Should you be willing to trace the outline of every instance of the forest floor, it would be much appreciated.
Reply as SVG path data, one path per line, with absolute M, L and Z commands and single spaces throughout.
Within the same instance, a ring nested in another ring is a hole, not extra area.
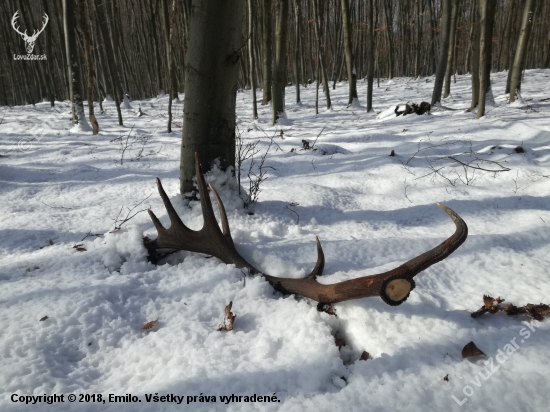
M 338 83 L 332 92 L 333 109 L 314 114 L 314 85 L 301 90 L 303 104 L 293 104 L 295 87 L 287 87 L 287 113 L 277 126 L 270 125 L 270 106 L 259 106 L 259 121 L 251 121 L 251 90 L 237 94 L 238 131 L 244 144 L 258 142 L 252 171 L 257 174 L 260 158 L 268 149 L 258 202 L 245 209 L 231 174 L 216 170 L 206 175 L 224 201 L 236 247 L 245 258 L 273 276 L 303 277 L 316 261 L 315 236 L 320 237 L 327 261 L 321 283 L 330 283 L 386 271 L 436 246 L 454 232 L 454 224 L 435 202 L 450 206 L 469 226 L 468 240 L 448 258 L 419 274 L 409 300 L 395 308 L 377 298 L 365 298 L 336 304 L 336 316 L 317 311 L 315 301 L 278 295 L 262 277 L 245 277 L 239 269 L 195 253 L 177 252 L 155 266 L 147 261 L 142 236 L 157 237 L 146 210 L 149 206 L 167 227 L 168 219 L 154 181 L 158 176 L 184 222 L 194 229 L 202 227 L 200 203 L 180 199 L 178 177 L 183 103 L 175 103 L 173 133 L 166 134 L 167 97 L 131 102 L 132 109 L 123 109 L 124 125 L 119 127 L 113 102 L 104 102 L 105 114 L 98 114 L 100 135 L 70 129 L 70 115 L 63 104 L 0 108 L 0 408 L 4 411 L 149 411 L 156 410 L 413 411 L 547 411 L 550 398 L 550 323 L 501 313 L 473 318 L 469 315 L 483 305 L 482 295 L 500 296 L 517 306 L 550 302 L 550 70 L 527 70 L 524 80 L 522 102 L 509 106 L 504 94 L 505 72 L 493 74 L 495 104 L 489 104 L 484 119 L 464 111 L 470 104 L 470 76 L 458 76 L 450 97 L 428 115 L 394 116 L 395 105 L 430 100 L 434 78 L 382 80 L 374 90 L 374 114 L 365 112 L 367 82 L 358 81 L 359 103 L 347 108 L 347 83 Z M 25 405 L 19 395 L 46 395 L 65 394 L 64 403 Z M 237 318 L 232 332 L 216 332 L 230 300 Z M 462 359 L 461 350 L 472 340 L 487 356 Z M 136 402 L 109 403 L 109 395 L 134 395 Z M 249 158 L 242 166 L 242 187 L 248 191 Z M 154 395 L 184 396 L 181 406 L 172 398 L 155 401 Z M 255 394 L 276 402 L 255 402 L 243 397 Z M 120 226 L 129 209 L 139 213 Z M 316 150 L 303 150 L 302 140 L 307 140 Z M 152 329 L 142 330 L 146 323 L 159 319 Z M 475 165 L 493 172 L 463 166 L 460 162 Z M 101 402 L 83 395 L 102 394 Z M 335 344 L 336 337 L 347 343 L 339 349 Z M 78 395 L 75 403 L 68 402 L 68 394 Z M 358 360 L 364 350 L 372 359 Z M 139 104 L 146 115 L 136 115 Z

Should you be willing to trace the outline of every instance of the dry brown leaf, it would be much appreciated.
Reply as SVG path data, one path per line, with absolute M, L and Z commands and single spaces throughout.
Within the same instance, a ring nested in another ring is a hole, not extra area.
M 75 249 L 80 252 L 87 251 L 87 249 L 82 247 L 79 247 Z
M 464 358 L 476 356 L 485 356 L 485 353 L 480 350 L 474 343 L 473 340 L 463 347 L 462 351 L 462 357 Z
M 50 318 L 47 316 L 45 316 L 41 318 L 40 321 L 45 321 Z
M 223 331 L 221 330 L 229 331 L 233 330 L 233 324 L 237 315 L 233 314 L 231 311 L 232 305 L 232 301 L 230 301 L 230 302 L 225 308 L 225 314 L 224 323 L 219 325 L 218 326 L 217 331 Z
M 443 379 L 444 381 L 448 382 L 449 380 L 448 375 L 449 377 L 448 373 Z
M 339 338 L 335 338 L 335 344 L 340 350 L 344 345 L 345 347 L 346 343 L 344 339 Z
M 148 330 L 154 327 L 156 324 L 158 320 L 158 317 L 156 320 L 152 321 L 149 322 L 145 324 L 142 328 L 144 330 Z
M 362 351 L 364 352 L 361 355 L 360 360 L 364 360 L 365 361 L 369 359 L 370 358 L 370 354 L 366 351 Z
M 49 245 L 54 245 L 54 243 L 50 238 L 49 241 Z
M 90 341 L 87 346 L 91 346 L 93 342 L 94 341 Z

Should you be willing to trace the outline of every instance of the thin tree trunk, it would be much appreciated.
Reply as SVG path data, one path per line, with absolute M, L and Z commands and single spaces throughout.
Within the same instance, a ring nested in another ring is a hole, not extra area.
M 480 13 L 481 17 L 480 30 L 480 60 L 478 77 L 479 75 L 479 90 L 478 109 L 476 118 L 481 118 L 485 113 L 486 94 L 491 90 L 490 78 L 492 49 L 492 36 L 496 2 L 498 0 L 481 0 L 480 5 Z
M 63 0 L 63 14 L 64 28 L 65 44 L 67 59 L 67 72 L 69 81 L 70 99 L 72 106 L 72 125 L 79 123 L 83 124 L 86 122 L 85 118 L 81 92 L 80 87 L 81 86 L 76 44 L 76 40 L 74 26 L 75 19 L 74 4 L 72 0 Z
M 373 0 L 367 0 L 367 22 L 368 26 L 367 39 L 368 48 L 367 53 L 367 108 L 366 107 L 367 112 L 373 111 L 372 102 L 373 88 L 374 70 L 374 66 L 375 62 L 374 57 L 375 52 L 374 47 L 374 17 Z
M 172 112 L 172 101 L 174 97 L 173 82 L 173 62 L 171 49 L 170 34 L 170 23 L 168 9 L 168 0 L 162 0 L 162 10 L 163 20 L 165 39 L 165 46 L 167 59 L 168 77 L 169 98 L 168 103 L 168 111 L 167 132 L 171 134 Z
M 92 125 L 93 135 L 97 135 L 99 131 L 98 123 L 94 113 L 93 96 L 93 83 L 94 74 L 92 61 L 90 37 L 88 25 L 85 0 L 77 0 L 77 6 L 79 13 L 80 25 L 83 36 L 83 42 L 85 61 L 87 76 L 87 96 L 89 112 L 89 118 Z
M 254 76 L 254 56 L 253 49 L 254 51 L 253 36 L 253 0 L 248 0 L 248 21 L 249 37 L 248 35 L 249 61 L 250 66 L 249 75 L 249 79 L 252 98 L 252 119 L 254 120 L 258 118 L 257 110 L 256 87 Z
M 342 22 L 344 37 L 344 46 L 345 58 L 349 88 L 348 100 L 348 104 L 352 104 L 354 99 L 357 98 L 356 81 L 356 76 L 354 64 L 354 57 L 352 52 L 351 35 L 351 29 L 349 5 L 349 0 L 341 0 L 342 16 Z
M 318 0 L 312 0 L 314 11 L 314 16 L 315 24 L 314 22 L 315 35 L 317 39 L 317 51 L 319 62 L 319 68 L 321 72 L 322 76 L 322 80 L 324 92 L 325 93 L 327 109 L 331 109 L 331 102 L 330 93 L 328 85 L 325 63 L 324 52 L 321 47 L 320 26 L 321 14 L 319 8 Z M 319 69 L 316 76 L 319 76 Z
M 441 95 L 445 73 L 449 48 L 450 32 L 451 4 L 451 0 L 442 0 L 441 34 L 439 57 L 436 73 L 436 78 L 434 82 L 434 86 L 431 103 L 433 105 L 441 101 Z
M 272 22 L 271 9 L 271 0 L 262 0 L 263 9 L 262 12 L 262 50 L 263 56 L 262 60 L 263 68 L 263 92 L 262 105 L 266 105 L 271 101 L 272 75 L 272 27 L 271 20 Z
M 295 18 L 295 42 L 294 65 L 294 74 L 296 90 L 296 102 L 297 104 L 301 102 L 300 95 L 300 75 L 299 77 L 300 67 L 299 63 L 300 61 L 300 32 L 299 28 L 300 24 L 300 13 L 299 0 L 294 0 Z
M 458 16 L 458 11 L 459 5 L 458 0 L 451 0 L 452 2 L 451 22 L 450 33 L 449 48 L 448 52 L 446 68 L 445 77 L 444 98 L 448 97 L 450 93 L 450 89 L 451 75 L 453 71 L 453 58 L 455 53 L 456 33 L 457 24 Z
M 275 124 L 280 115 L 284 112 L 285 77 L 286 61 L 286 39 L 287 31 L 288 9 L 288 0 L 278 0 L 277 8 L 276 21 L 275 51 L 273 68 L 272 91 L 272 123 Z
M 422 43 L 421 44 L 422 35 L 422 31 L 421 8 L 421 0 L 416 0 L 416 39 L 415 58 L 414 79 L 418 79 L 420 72 L 420 63 Z
M 515 101 L 517 92 L 521 89 L 521 73 L 524 68 L 527 48 L 528 43 L 533 24 L 534 12 L 534 0 L 525 0 L 524 5 L 521 29 L 513 65 L 512 70 L 510 86 L 510 103 Z
M 479 99 L 479 82 L 480 52 L 479 48 L 480 30 L 478 0 L 474 0 L 475 2 L 472 8 L 473 18 L 473 34 L 471 42 L 472 49 L 471 66 L 472 94 L 472 98 L 471 105 L 467 112 L 473 111 L 477 107 Z

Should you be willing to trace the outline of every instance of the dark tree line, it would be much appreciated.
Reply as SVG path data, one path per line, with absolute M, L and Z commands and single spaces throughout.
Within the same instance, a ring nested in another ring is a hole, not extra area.
M 318 79 L 325 88 L 341 80 L 350 80 L 350 101 L 357 94 L 353 82 L 367 77 L 370 60 L 374 77 L 391 78 L 395 76 L 417 77 L 435 74 L 441 58 L 446 57 L 446 79 L 454 72 L 461 74 L 471 72 L 472 64 L 476 64 L 480 33 L 476 26 L 480 21 L 479 9 L 486 1 L 424 0 L 251 0 L 250 7 L 244 5 L 243 46 L 239 51 L 239 87 L 254 83 L 263 89 L 262 104 L 270 102 L 273 80 L 279 88 L 281 82 L 305 85 Z M 74 38 L 83 100 L 101 100 L 108 94 L 120 105 L 125 93 L 140 99 L 167 93 L 184 92 L 185 62 L 189 38 L 189 18 L 192 0 L 79 0 L 71 7 L 73 33 L 68 38 Z M 65 100 L 69 98 L 68 74 L 64 67 L 66 56 L 62 0 L 5 0 L 0 3 L 0 22 L 3 40 L 0 45 L 0 105 L 15 105 L 56 99 Z M 483 43 L 492 46 L 488 64 L 493 70 L 504 70 L 513 66 L 519 39 L 523 36 L 528 42 L 522 46 L 522 68 L 541 68 L 550 65 L 550 4 L 546 1 L 524 0 L 491 0 L 489 5 L 494 7 L 492 37 Z M 34 54 L 47 54 L 46 61 L 14 61 L 13 54 L 25 54 L 24 43 L 10 25 L 13 14 L 19 9 L 21 29 L 30 32 L 41 26 L 44 13 L 50 17 L 47 29 L 37 38 Z M 444 28 L 445 5 L 448 1 L 456 14 L 449 31 Z M 523 29 L 523 19 L 526 3 L 531 3 L 532 13 Z M 451 42 L 451 52 L 445 57 L 440 52 L 441 42 Z M 89 97 L 88 77 L 91 70 L 93 81 L 92 88 L 93 98 Z M 276 35 L 284 36 L 284 47 L 278 51 Z M 88 42 L 90 61 L 87 65 L 85 46 Z M 276 96 L 274 103 L 280 112 L 281 107 Z M 251 33 L 253 41 L 245 43 Z

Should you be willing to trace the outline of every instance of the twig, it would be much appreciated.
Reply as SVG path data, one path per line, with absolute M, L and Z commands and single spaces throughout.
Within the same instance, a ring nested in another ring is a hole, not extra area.
M 285 208 L 297 215 L 297 221 L 296 223 L 298 226 L 299 222 L 299 214 L 295 211 L 294 210 L 289 208 L 287 204 L 285 207 Z M 296 205 L 298 204 L 296 202 L 296 204 L 294 203 L 289 204 L 293 206 Z
M 53 209 L 58 209 L 73 210 L 73 208 L 69 208 L 60 206 L 52 206 L 40 200 L 38 201 L 49 207 Z
M 125 218 L 121 220 L 119 220 L 119 218 L 122 212 L 124 206 L 121 206 L 121 208 L 118 214 L 116 219 L 112 219 L 110 220 L 114 220 L 115 228 L 108 233 L 113 233 L 121 229 L 121 226 L 125 223 L 130 220 L 138 214 L 145 211 L 149 209 L 150 208 L 140 210 L 136 212 L 133 214 L 131 214 L 134 210 L 146 200 L 150 197 L 152 196 L 152 192 L 151 194 L 142 200 L 138 203 L 132 208 L 126 208 L 128 209 L 128 213 L 127 213 Z

